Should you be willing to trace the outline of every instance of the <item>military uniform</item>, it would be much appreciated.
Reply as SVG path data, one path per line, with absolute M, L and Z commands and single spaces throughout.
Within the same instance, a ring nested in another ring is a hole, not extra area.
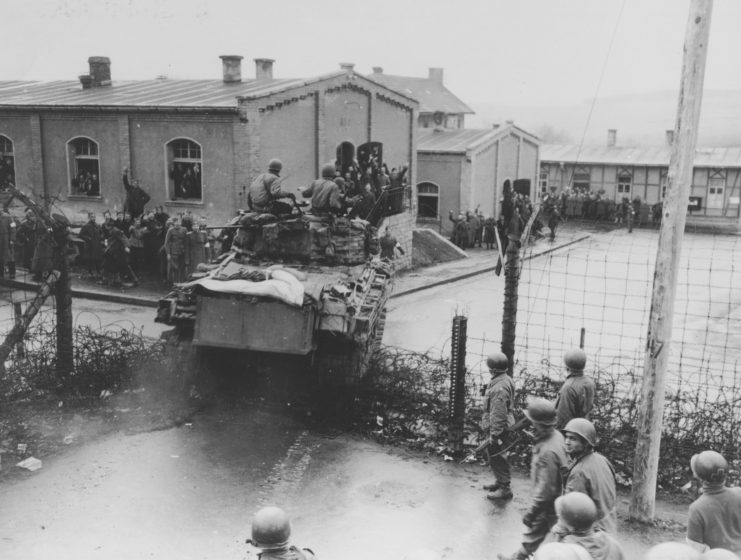
M 557 427 L 561 429 L 573 418 L 588 418 L 594 404 L 596 388 L 594 381 L 589 377 L 584 375 L 583 372 L 571 372 L 564 383 L 559 392 L 556 400 L 557 420 Z
M 339 213 L 342 209 L 342 204 L 340 188 L 335 182 L 326 178 L 314 180 L 310 186 L 302 192 L 303 197 L 307 198 L 311 197 L 311 207 L 313 212 L 326 213 L 330 212 Z
M 186 243 L 187 229 L 180 225 L 174 225 L 167 230 L 164 245 L 165 252 L 168 257 L 167 275 L 170 282 L 176 283 L 184 281 L 186 270 Z
M 585 548 L 593 560 L 625 560 L 625 555 L 620 545 L 614 537 L 604 531 L 598 530 L 590 529 L 586 531 L 576 531 L 570 532 L 558 538 L 558 542 L 571 543 L 577 544 Z
M 688 541 L 699 543 L 712 548 L 723 548 L 731 551 L 741 556 L 741 488 L 736 487 L 732 488 L 725 487 L 723 483 L 712 483 L 704 482 L 703 487 L 703 494 L 689 506 L 689 518 L 687 532 Z
M 501 373 L 492 377 L 486 391 L 484 409 L 482 420 L 482 427 L 489 436 L 492 442 L 488 449 L 490 466 L 500 488 L 509 489 L 511 480 L 511 470 L 504 453 L 495 455 L 500 450 L 496 440 L 501 439 L 514 423 L 513 407 L 515 398 L 515 386 L 511 377 L 505 373 Z
M 252 183 L 249 188 L 250 207 L 255 211 L 260 212 L 278 214 L 291 213 L 291 206 L 278 200 L 282 198 L 290 198 L 288 193 L 282 192 L 281 185 L 282 181 L 278 175 L 269 171 L 259 175 Z
M 520 558 L 527 558 L 539 547 L 557 521 L 554 505 L 555 500 L 561 495 L 563 483 L 561 477 L 561 473 L 568 463 L 563 436 L 560 432 L 554 430 L 537 440 L 533 446 L 531 464 L 531 486 L 534 490 L 534 494 L 532 504 L 525 517 L 526 524 L 529 529 L 523 534 L 522 548 L 519 552 Z
M 617 528 L 616 499 L 616 486 L 614 469 L 610 462 L 602 455 L 590 449 L 585 450 L 580 456 L 574 458 L 564 470 L 564 494 L 571 492 L 582 492 L 591 498 L 596 505 L 599 517 L 594 526 L 612 534 L 616 534 Z

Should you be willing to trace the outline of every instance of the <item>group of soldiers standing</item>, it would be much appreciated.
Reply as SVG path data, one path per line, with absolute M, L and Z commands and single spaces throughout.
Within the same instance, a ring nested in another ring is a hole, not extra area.
M 594 192 L 584 192 L 570 189 L 562 192 L 559 198 L 560 210 L 566 218 L 582 218 L 602 222 L 613 223 L 630 227 L 634 225 L 638 227 L 650 224 L 657 227 L 661 224 L 662 202 L 660 201 L 652 205 L 643 202 L 640 196 L 633 197 L 623 196 L 619 202 L 605 195 L 604 191 Z
M 597 432 L 589 417 L 596 404 L 596 386 L 594 380 L 585 374 L 586 354 L 579 348 L 566 353 L 564 359 L 567 376 L 554 402 L 541 398 L 531 398 L 524 414 L 534 431 L 531 466 L 532 495 L 522 521 L 526 528 L 520 548 L 509 556 L 498 554 L 499 560 L 524 560 L 533 556 L 540 560 L 556 559 L 619 560 L 627 558 L 617 540 L 616 487 L 615 471 L 609 460 L 597 450 Z M 703 495 L 690 506 L 687 543 L 688 554 L 713 549 L 723 549 L 741 554 L 741 488 L 725 488 L 728 464 L 721 455 L 713 451 L 705 451 L 694 456 L 691 462 L 692 473 L 703 483 Z M 498 352 L 490 355 L 486 361 L 492 377 L 486 390 L 482 426 L 489 441 L 487 452 L 495 483 L 483 486 L 492 501 L 506 501 L 512 499 L 510 467 L 507 461 L 507 451 L 516 439 L 514 432 L 518 427 L 514 420 L 515 385 L 508 373 L 509 362 L 506 355 Z M 678 554 L 673 559 L 692 558 Z

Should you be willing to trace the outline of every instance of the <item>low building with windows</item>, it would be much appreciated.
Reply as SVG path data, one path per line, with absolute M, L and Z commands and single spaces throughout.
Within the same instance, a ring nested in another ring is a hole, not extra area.
M 65 211 L 72 221 L 83 222 L 88 212 L 121 211 L 126 196 L 122 181 L 125 169 L 151 197 L 148 208 L 161 207 L 170 215 L 189 213 L 206 217 L 211 224 L 225 223 L 240 208 L 247 208 L 247 188 L 273 157 L 283 160 L 284 189 L 294 192 L 317 177 L 323 164 L 334 161 L 342 171 L 358 159 L 371 156 L 394 168 L 409 162 L 408 179 L 411 186 L 417 180 L 416 153 L 418 110 L 417 100 L 355 72 L 352 64 L 342 64 L 339 71 L 314 78 L 274 79 L 272 59 L 255 59 L 255 78 L 242 80 L 241 56 L 222 56 L 223 80 L 164 80 L 112 81 L 110 60 L 105 57 L 90 57 L 90 73 L 74 81 L 32 82 L 0 82 L 0 184 L 12 184 Z M 405 249 L 411 248 L 411 229 L 414 222 L 414 199 L 408 191 L 399 204 L 386 204 L 387 220 Z
M 447 219 L 450 211 L 456 216 L 461 212 L 478 210 L 486 217 L 499 217 L 505 185 L 522 194 L 530 196 L 538 175 L 539 139 L 510 122 L 504 126 L 491 129 L 462 129 L 454 130 L 432 129 L 420 129 L 418 143 L 418 175 L 417 192 L 418 224 L 437 225 L 442 231 L 449 232 L 453 224 Z
M 608 140 L 605 146 L 587 146 L 544 144 L 541 149 L 539 188 L 541 193 L 559 193 L 568 190 L 584 193 L 602 193 L 607 198 L 620 202 L 625 197 L 633 200 L 637 197 L 650 206 L 664 199 L 665 194 L 674 131 L 666 131 L 666 145 L 656 147 L 626 147 L 617 145 L 617 131 L 611 128 L 608 132 Z M 688 211 L 690 220 L 726 220 L 741 223 L 741 148 L 698 148 L 696 152 Z

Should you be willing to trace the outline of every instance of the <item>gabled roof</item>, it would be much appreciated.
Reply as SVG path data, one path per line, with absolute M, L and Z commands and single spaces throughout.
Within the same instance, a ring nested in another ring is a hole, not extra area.
M 631 165 L 668 167 L 671 154 L 671 146 L 645 147 L 597 146 L 584 146 L 580 149 L 578 145 L 543 144 L 541 148 L 540 155 L 541 162 L 559 162 L 589 165 Z M 694 166 L 699 167 L 741 167 L 741 146 L 731 148 L 697 148 Z
M 256 99 L 344 75 L 346 71 L 339 71 L 314 78 L 256 80 L 252 79 L 233 84 L 225 83 L 221 80 L 177 80 L 165 79 L 126 81 L 114 81 L 112 85 L 83 89 L 78 81 L 53 81 L 49 82 L 23 81 L 0 82 L 0 107 L 37 107 L 41 106 L 64 107 L 104 107 L 123 108 L 128 107 L 143 108 L 236 109 L 238 105 L 237 98 Z M 386 86 L 369 80 L 359 74 L 352 74 L 353 78 L 362 80 L 377 87 L 389 90 L 406 99 L 412 104 L 417 102 L 404 93 L 397 92 Z
M 419 101 L 420 105 L 420 113 L 431 113 L 440 112 L 452 114 L 474 114 L 473 110 L 451 92 L 439 81 L 427 78 L 421 78 L 391 75 L 379 72 L 375 72 L 367 76 L 367 78 Z
M 486 144 L 493 142 L 502 137 L 512 133 L 527 137 L 531 142 L 540 143 L 536 137 L 514 125 L 507 125 L 503 127 L 484 129 L 446 129 L 418 128 L 417 152 L 462 154 Z

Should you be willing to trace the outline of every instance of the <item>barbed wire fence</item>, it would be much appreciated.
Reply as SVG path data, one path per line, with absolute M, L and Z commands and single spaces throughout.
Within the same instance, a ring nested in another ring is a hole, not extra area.
M 516 335 L 515 378 L 522 395 L 538 395 L 553 399 L 565 376 L 563 357 L 568 349 L 579 347 L 584 330 L 584 349 L 588 356 L 587 373 L 595 378 L 599 390 L 594 420 L 600 434 L 603 448 L 616 464 L 623 482 L 630 483 L 635 449 L 636 423 L 651 300 L 658 234 L 655 230 L 634 230 L 633 234 L 622 229 L 595 234 L 575 245 L 534 258 L 523 258 L 520 273 Z M 735 435 L 741 426 L 741 288 L 741 237 L 715 233 L 686 234 L 681 258 L 671 348 L 659 483 L 665 486 L 676 486 L 688 477 L 690 456 L 704 449 L 714 449 L 724 454 L 732 464 L 731 479 L 741 481 L 741 448 Z M 468 351 L 472 394 L 479 390 L 486 375 L 485 355 L 498 346 L 498 340 L 470 337 Z

